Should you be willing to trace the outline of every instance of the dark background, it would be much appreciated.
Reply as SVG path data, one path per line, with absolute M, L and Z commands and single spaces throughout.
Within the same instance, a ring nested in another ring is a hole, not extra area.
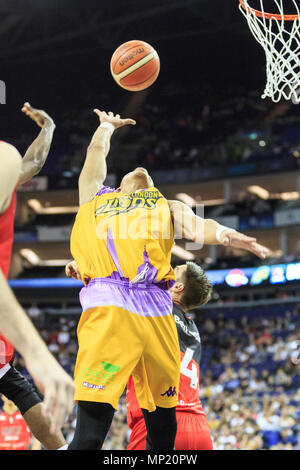
M 13 139 L 16 133 L 31 130 L 32 126 L 19 111 L 24 101 L 30 101 L 33 105 L 47 109 L 55 118 L 58 130 L 66 112 L 70 109 L 77 109 L 79 114 L 82 109 L 109 106 L 116 112 L 121 112 L 132 94 L 118 87 L 112 78 L 109 67 L 111 55 L 120 44 L 132 39 L 142 39 L 152 44 L 159 54 L 161 62 L 161 70 L 159 78 L 149 92 L 162 98 L 178 83 L 189 88 L 192 83 L 195 88 L 195 100 L 193 104 L 197 106 L 197 89 L 203 93 L 208 83 L 215 93 L 222 94 L 233 87 L 247 87 L 262 91 L 265 83 L 265 63 L 263 50 L 251 35 L 245 19 L 238 9 L 238 0 L 189 0 L 183 1 L 167 0 L 161 1 L 113 0 L 109 2 L 89 0 L 31 0 L 26 2 L 19 0 L 0 0 L 1 19 L 0 34 L 0 79 L 5 81 L 7 88 L 7 105 L 0 107 L 1 130 L 3 137 Z

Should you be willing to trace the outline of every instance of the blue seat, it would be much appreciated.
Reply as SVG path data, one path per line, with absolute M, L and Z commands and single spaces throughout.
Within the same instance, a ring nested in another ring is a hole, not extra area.
M 267 442 L 267 446 L 270 447 L 274 445 L 278 444 L 280 436 L 280 435 L 279 431 L 275 431 L 271 430 L 273 431 L 263 431 L 263 435 L 265 438 Z

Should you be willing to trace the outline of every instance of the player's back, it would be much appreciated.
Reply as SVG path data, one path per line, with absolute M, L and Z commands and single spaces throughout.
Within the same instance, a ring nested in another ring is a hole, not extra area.
M 169 281 L 174 281 L 174 274 L 170 264 L 173 241 L 173 227 L 169 207 L 167 201 L 155 187 L 129 194 L 126 194 L 104 186 L 91 202 L 84 204 L 78 212 L 71 236 L 71 251 L 84 280 L 98 278 L 108 278 L 127 281 L 131 283 L 158 284 L 163 283 L 169 288 Z
M 198 329 L 195 323 L 188 315 L 184 313 L 178 305 L 174 304 L 173 313 L 177 329 L 180 347 L 181 360 L 180 381 L 177 409 L 179 411 L 185 411 L 200 414 L 204 414 L 203 408 L 199 398 L 199 383 L 200 377 L 199 368 L 201 357 L 201 341 Z

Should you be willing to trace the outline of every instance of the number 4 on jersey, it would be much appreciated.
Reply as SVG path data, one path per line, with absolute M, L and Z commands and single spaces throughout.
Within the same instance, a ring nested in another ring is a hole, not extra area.
M 182 359 L 181 364 L 181 368 L 180 372 L 187 377 L 191 379 L 190 386 L 192 388 L 197 390 L 198 384 L 197 366 L 193 363 L 191 369 L 189 368 L 188 367 L 190 363 L 192 360 L 194 351 L 192 349 L 188 348 L 187 348 L 183 358 Z

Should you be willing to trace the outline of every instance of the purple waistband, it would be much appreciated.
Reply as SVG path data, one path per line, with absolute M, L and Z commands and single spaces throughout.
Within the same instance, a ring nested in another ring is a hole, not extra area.
M 136 315 L 147 317 L 160 317 L 172 315 L 172 309 L 173 305 L 170 293 L 153 284 L 131 283 L 126 281 L 104 278 L 95 278 L 90 281 L 88 285 L 81 289 L 79 296 L 83 312 L 91 308 L 106 306 L 115 306 L 126 310 Z

